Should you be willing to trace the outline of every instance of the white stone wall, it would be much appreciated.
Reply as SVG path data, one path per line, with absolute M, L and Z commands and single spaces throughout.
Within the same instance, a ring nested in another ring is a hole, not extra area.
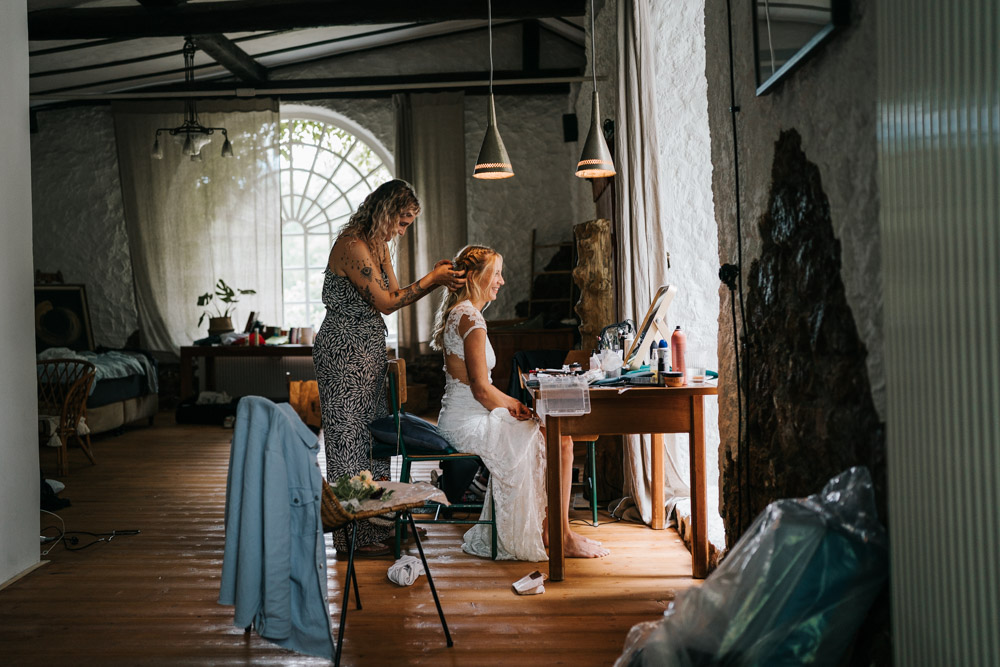
M 657 95 L 656 115 L 659 145 L 661 215 L 666 228 L 670 256 L 669 281 L 679 287 L 668 317 L 671 326 L 680 325 L 686 333 L 687 363 L 718 370 L 719 255 L 717 227 L 712 196 L 712 171 L 705 61 L 704 0 L 676 0 L 670 3 L 652 3 L 650 8 L 653 25 Z M 711 539 L 716 545 L 723 546 L 721 519 L 718 515 L 719 458 L 718 400 L 710 396 L 705 402 L 706 455 Z M 681 454 L 686 454 L 686 447 L 680 447 Z M 687 470 L 685 457 L 681 468 Z
M 125 225 L 113 120 L 109 106 L 87 106 L 37 113 L 38 132 L 31 136 L 32 169 L 31 180 L 33 215 L 33 252 L 35 268 L 47 273 L 61 271 L 66 283 L 85 284 L 95 344 L 119 348 L 137 327 L 137 315 L 132 284 L 132 269 Z

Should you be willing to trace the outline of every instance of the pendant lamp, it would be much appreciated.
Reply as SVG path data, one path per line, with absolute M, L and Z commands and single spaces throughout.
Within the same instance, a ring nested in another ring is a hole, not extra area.
M 474 168 L 473 177 L 480 179 L 500 179 L 513 177 L 514 173 L 509 157 L 497 128 L 493 90 L 492 24 L 491 13 L 491 2 L 488 0 L 488 21 L 490 69 L 488 113 L 488 125 L 485 137 Z
M 591 178 L 610 177 L 616 174 L 612 158 L 600 125 L 599 98 L 596 79 L 596 61 L 597 57 L 595 43 L 594 15 L 593 0 L 590 0 L 591 29 L 591 53 L 593 84 L 592 109 L 591 124 L 575 174 L 582 178 Z

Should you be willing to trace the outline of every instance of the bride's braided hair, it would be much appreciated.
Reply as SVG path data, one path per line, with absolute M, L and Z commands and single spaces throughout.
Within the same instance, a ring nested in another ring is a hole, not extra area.
M 448 292 L 441 303 L 436 316 L 434 330 L 430 344 L 432 348 L 439 351 L 444 349 L 443 338 L 445 326 L 450 312 L 459 303 L 467 299 L 474 302 L 481 300 L 489 286 L 493 267 L 499 255 L 494 249 L 479 245 L 468 245 L 460 251 L 453 260 L 453 266 L 456 271 L 465 270 L 466 285 L 454 292 Z

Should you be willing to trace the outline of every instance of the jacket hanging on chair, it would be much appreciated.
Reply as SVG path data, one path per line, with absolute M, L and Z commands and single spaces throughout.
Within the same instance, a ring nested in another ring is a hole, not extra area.
M 320 511 L 322 477 L 317 466 L 318 440 L 287 403 L 277 405 L 264 398 L 249 396 L 239 400 L 228 474 L 225 519 L 226 536 L 219 604 L 235 605 L 234 626 L 243 627 L 253 625 L 260 636 L 290 650 L 332 659 L 334 649 L 328 605 L 326 554 Z

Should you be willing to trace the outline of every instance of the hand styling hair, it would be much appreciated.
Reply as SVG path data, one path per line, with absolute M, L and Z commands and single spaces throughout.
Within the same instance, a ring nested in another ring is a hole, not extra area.
M 367 196 L 342 229 L 337 237 L 354 236 L 363 239 L 368 242 L 384 240 L 393 236 L 394 228 L 400 216 L 408 211 L 413 211 L 416 216 L 420 214 L 420 204 L 415 192 L 410 184 L 400 179 L 394 179 L 381 185 Z
M 444 350 L 443 337 L 448 315 L 455 306 L 466 299 L 475 302 L 482 300 L 488 289 L 493 276 L 493 267 L 500 256 L 493 248 L 477 245 L 469 245 L 462 249 L 453 260 L 453 268 L 457 271 L 465 270 L 465 286 L 454 292 L 448 292 L 438 310 L 435 321 L 435 326 L 430 345 L 434 350 Z

